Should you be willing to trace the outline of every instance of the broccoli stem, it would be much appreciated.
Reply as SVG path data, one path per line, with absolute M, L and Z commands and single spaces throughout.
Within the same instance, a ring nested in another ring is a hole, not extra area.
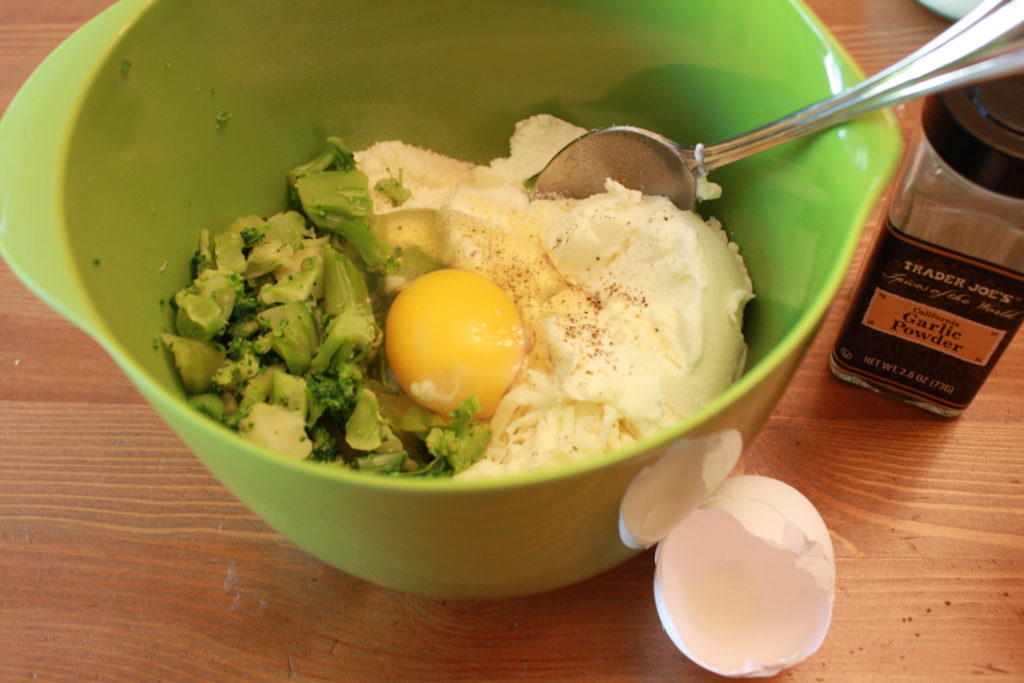
M 297 180 L 295 185 L 301 205 L 305 213 L 321 231 L 342 236 L 354 246 L 370 271 L 383 273 L 392 272 L 396 266 L 392 247 L 372 233 L 368 219 L 373 214 L 366 175 L 357 170 L 346 171 L 327 171 L 305 176 Z
M 288 181 L 290 186 L 294 187 L 297 181 L 301 178 L 333 168 L 344 170 L 351 170 L 355 168 L 354 155 L 343 142 L 340 138 L 332 136 L 327 138 L 328 147 L 313 159 L 290 170 L 288 174 Z
M 382 429 L 383 425 L 383 419 L 380 414 L 378 401 L 374 393 L 368 389 L 364 388 L 357 398 L 355 407 L 345 427 L 345 439 L 349 446 L 354 449 L 364 451 L 373 451 L 382 445 L 383 441 Z
M 294 302 L 271 307 L 258 314 L 258 318 L 269 330 L 270 346 L 285 362 L 290 372 L 295 375 L 302 375 L 309 367 L 313 354 L 319 343 L 319 335 L 312 312 L 307 304 L 300 302 Z
M 324 245 L 323 249 L 324 265 L 324 293 L 323 308 L 326 315 L 332 317 L 337 316 L 354 305 L 367 305 L 369 298 L 365 278 L 354 263 L 349 259 L 329 245 Z
M 354 154 L 337 137 L 329 137 L 327 149 L 315 158 L 292 169 L 288 175 L 289 188 L 293 199 L 320 230 L 333 234 L 339 234 L 352 243 L 371 272 L 392 273 L 398 268 L 391 246 L 372 233 L 369 223 L 372 213 L 372 201 L 370 197 L 367 176 L 355 168 Z
M 161 335 L 161 339 L 168 350 L 172 353 L 174 361 L 186 390 L 191 394 L 200 394 L 207 391 L 213 384 L 213 376 L 228 357 L 224 347 L 218 343 L 193 339 L 165 333 Z

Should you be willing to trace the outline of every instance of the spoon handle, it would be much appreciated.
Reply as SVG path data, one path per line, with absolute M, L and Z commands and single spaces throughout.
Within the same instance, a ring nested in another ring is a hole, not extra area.
M 699 170 L 706 172 L 798 137 L 845 121 L 871 111 L 932 93 L 1024 71 L 1024 40 L 1016 40 L 1024 36 L 1024 0 L 987 0 L 926 45 L 888 68 L 844 91 L 751 132 L 701 148 L 702 156 L 697 159 Z

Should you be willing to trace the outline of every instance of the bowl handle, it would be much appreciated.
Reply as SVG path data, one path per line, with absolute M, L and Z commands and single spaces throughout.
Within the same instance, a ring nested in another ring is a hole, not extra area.
M 86 298 L 64 232 L 63 197 L 63 160 L 71 126 L 79 103 L 82 86 L 101 56 L 130 19 L 148 0 L 122 0 L 95 17 L 73 34 L 46 58 L 20 89 L 0 121 L 0 149 L 4 150 L 0 165 L 0 253 L 13 271 L 38 296 L 75 324 L 87 331 L 95 330 L 96 314 Z

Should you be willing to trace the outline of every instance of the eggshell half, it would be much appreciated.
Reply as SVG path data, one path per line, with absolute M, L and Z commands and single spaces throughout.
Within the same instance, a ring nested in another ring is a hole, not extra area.
M 831 619 L 835 582 L 834 554 L 826 526 L 814 506 L 796 489 L 778 480 L 757 476 L 741 476 L 728 479 L 710 498 L 672 529 L 657 548 L 654 589 L 657 608 L 666 632 L 681 651 L 700 666 L 724 676 L 743 677 L 771 676 L 813 654 L 824 640 Z
M 709 494 L 719 488 L 725 481 L 741 455 L 743 448 L 742 436 L 737 430 L 731 429 L 696 438 L 677 442 L 670 446 L 666 453 L 646 467 L 634 477 L 620 504 L 619 533 L 624 544 L 632 548 L 647 548 L 658 542 L 708 498 Z

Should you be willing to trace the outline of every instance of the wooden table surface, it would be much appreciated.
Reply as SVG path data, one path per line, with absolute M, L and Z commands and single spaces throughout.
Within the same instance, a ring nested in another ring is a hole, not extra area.
M 648 552 L 597 578 L 549 594 L 512 600 L 446 601 L 392 592 L 346 575 L 306 555 L 252 514 L 215 480 L 160 420 L 98 346 L 31 295 L 0 262 L 0 680 L 162 680 L 513 679 L 714 680 L 675 650 L 661 629 L 652 600 L 652 553 Z M 941 419 L 841 383 L 827 372 L 827 357 L 856 265 L 787 393 L 743 460 L 742 470 L 779 477 L 800 489 L 817 505 L 830 528 L 837 558 L 838 587 L 831 633 L 815 657 L 779 675 L 782 680 L 951 680 L 983 676 L 1024 681 L 1024 342 L 1012 345 L 973 406 L 957 420 Z M 808 0 L 869 74 L 922 45 L 948 23 L 909 0 Z M 0 110 L 48 51 L 111 0 L 0 0 Z M 917 119 L 913 103 L 896 111 L 906 129 Z

